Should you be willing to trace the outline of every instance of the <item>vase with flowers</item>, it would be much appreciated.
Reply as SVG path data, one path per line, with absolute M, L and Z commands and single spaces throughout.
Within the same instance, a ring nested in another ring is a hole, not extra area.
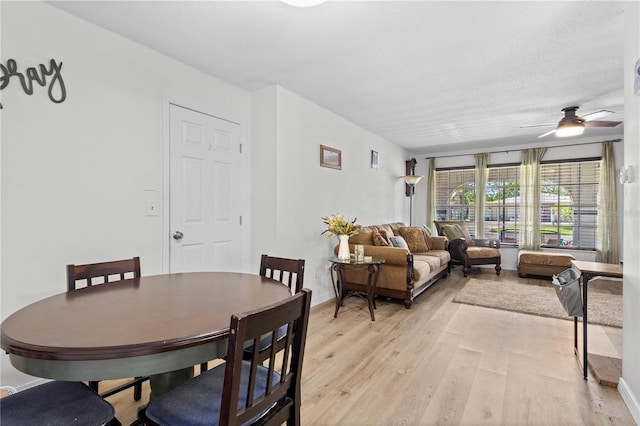
M 343 260 L 350 260 L 350 255 L 348 241 L 349 237 L 358 233 L 359 231 L 359 225 L 354 224 L 358 218 L 355 218 L 351 221 L 346 220 L 344 216 L 339 214 L 332 215 L 328 215 L 322 218 L 327 228 L 322 234 L 328 234 L 328 239 L 335 235 L 339 240 L 338 259 Z

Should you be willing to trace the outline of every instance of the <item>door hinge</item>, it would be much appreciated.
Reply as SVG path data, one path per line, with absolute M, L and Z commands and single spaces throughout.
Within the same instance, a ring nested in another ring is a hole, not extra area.
M 242 216 L 239 216 L 239 225 L 242 225 Z
M 242 143 L 240 143 L 239 146 L 239 153 L 242 153 Z

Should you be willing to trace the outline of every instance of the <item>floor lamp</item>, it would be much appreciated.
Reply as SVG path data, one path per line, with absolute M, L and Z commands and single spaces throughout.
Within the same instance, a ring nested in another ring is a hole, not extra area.
M 424 176 L 412 175 L 407 175 L 402 177 L 404 181 L 409 187 L 410 191 L 409 190 L 410 204 L 410 218 L 409 225 L 412 226 L 412 214 L 413 208 L 412 203 L 414 192 L 414 187 L 423 177 Z

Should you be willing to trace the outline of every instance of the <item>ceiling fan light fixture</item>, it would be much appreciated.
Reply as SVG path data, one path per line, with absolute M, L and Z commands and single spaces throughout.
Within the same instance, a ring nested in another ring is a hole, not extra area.
M 584 119 L 577 117 L 576 112 L 578 108 L 577 106 L 565 107 L 567 108 L 562 109 L 565 115 L 559 122 L 556 128 L 555 134 L 559 137 L 566 137 L 577 136 L 583 134 L 585 126 L 584 123 Z
M 585 126 L 581 120 L 577 119 L 562 119 L 558 124 L 555 134 L 559 137 L 565 137 L 578 136 L 583 134 Z

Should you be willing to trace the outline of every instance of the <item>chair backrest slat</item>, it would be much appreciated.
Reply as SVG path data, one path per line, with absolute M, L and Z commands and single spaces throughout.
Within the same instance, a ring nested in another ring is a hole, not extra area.
M 86 286 L 89 286 L 116 281 L 109 278 L 111 277 L 119 277 L 120 281 L 126 279 L 128 274 L 132 278 L 137 278 L 141 277 L 140 260 L 139 256 L 129 259 L 79 265 L 67 264 L 67 290 L 70 291 L 77 289 L 77 285 L 78 281 L 86 280 Z M 97 283 L 98 279 L 102 279 L 102 283 Z
M 260 270 L 259 275 L 277 280 L 285 284 L 295 293 L 299 292 L 302 289 L 304 280 L 304 271 L 305 261 L 302 259 L 290 259 L 278 257 L 274 257 L 263 254 L 261 258 Z

